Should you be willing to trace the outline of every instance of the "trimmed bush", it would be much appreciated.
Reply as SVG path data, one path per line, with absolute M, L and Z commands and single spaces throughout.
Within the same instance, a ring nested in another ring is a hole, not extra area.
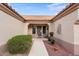
M 30 35 L 18 35 L 13 37 L 9 40 L 8 40 L 7 44 L 7 48 L 10 53 L 14 54 L 19 53 L 23 53 L 27 51 L 29 51 L 27 50 L 31 47 L 32 43 L 32 36 Z

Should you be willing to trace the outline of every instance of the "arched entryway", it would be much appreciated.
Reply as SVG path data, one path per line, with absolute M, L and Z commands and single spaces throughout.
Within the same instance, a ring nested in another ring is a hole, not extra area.
M 49 32 L 49 28 L 48 24 L 29 24 L 28 29 L 28 34 L 30 34 L 34 37 L 46 37 L 47 36 Z

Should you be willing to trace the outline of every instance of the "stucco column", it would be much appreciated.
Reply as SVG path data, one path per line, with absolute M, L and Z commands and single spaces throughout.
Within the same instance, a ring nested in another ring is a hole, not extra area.
M 43 26 L 41 26 L 41 31 L 43 37 Z
M 79 7 L 78 5 L 78 9 L 77 13 L 78 11 L 78 16 L 77 17 L 79 21 Z
M 52 23 L 48 23 L 49 28 L 49 32 L 52 32 L 53 31 L 52 26 L 53 28 Z
M 29 23 L 25 23 L 24 34 L 28 35 L 26 34 L 28 34 L 28 29 Z

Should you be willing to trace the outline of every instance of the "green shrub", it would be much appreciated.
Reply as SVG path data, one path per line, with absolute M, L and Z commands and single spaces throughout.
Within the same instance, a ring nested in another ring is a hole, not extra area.
M 32 36 L 30 35 L 18 35 L 13 37 L 9 40 L 8 40 L 7 44 L 7 48 L 9 52 L 13 54 L 20 53 L 24 53 L 25 51 L 29 51 L 27 50 L 31 47 L 32 43 Z

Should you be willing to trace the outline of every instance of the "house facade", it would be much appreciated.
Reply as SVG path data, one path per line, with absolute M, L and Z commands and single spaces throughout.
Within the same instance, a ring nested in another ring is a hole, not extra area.
M 16 35 L 24 34 L 24 28 L 25 26 L 24 22 L 24 18 L 22 17 L 10 7 L 6 4 L 0 4 L 0 46 L 4 44 L 6 44 L 7 41 L 12 37 Z
M 26 25 L 27 29 L 27 34 L 29 34 L 33 36 L 34 37 L 44 37 L 48 35 L 50 31 L 49 26 L 50 28 L 50 20 L 54 17 L 52 16 L 22 16 L 26 19 L 26 23 L 27 27 Z
M 19 14 L 9 6 L 7 4 L 1 3 L 0 6 L 0 46 L 4 44 L 12 37 L 17 35 L 28 34 L 32 35 L 34 37 L 43 37 L 47 36 L 50 32 L 54 32 L 54 37 L 57 39 L 55 39 L 57 43 L 58 43 L 64 47 L 64 48 L 70 52 L 75 55 L 79 55 L 79 16 L 78 18 L 79 14 L 79 4 L 77 3 L 73 3 L 69 5 L 58 14 L 55 16 L 33 16 L 21 15 Z
M 54 36 L 58 39 L 56 41 L 66 49 L 70 52 L 76 55 L 79 55 L 79 50 L 78 52 L 79 48 L 78 49 L 79 45 L 79 37 L 78 39 L 79 35 L 78 32 L 79 34 L 78 29 L 78 25 L 79 27 L 78 23 L 79 17 L 78 18 L 79 14 L 79 4 L 71 4 L 68 6 L 56 16 L 53 18 L 51 22 L 53 23 L 50 25 L 53 25 L 52 29 L 54 33 Z M 77 23 L 77 24 L 76 25 L 76 23 Z M 61 32 L 58 32 L 59 31 Z M 62 43 L 61 44 L 61 42 L 62 42 Z

